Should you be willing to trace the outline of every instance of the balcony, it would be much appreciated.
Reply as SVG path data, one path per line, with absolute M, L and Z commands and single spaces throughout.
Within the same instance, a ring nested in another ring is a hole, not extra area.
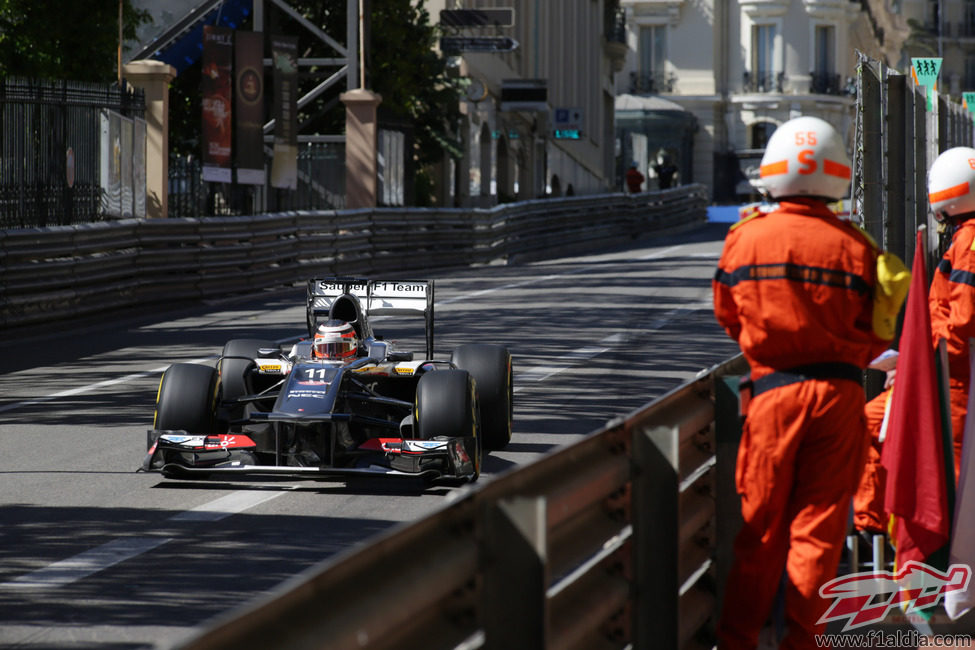
M 675 75 L 663 73 L 643 73 L 631 72 L 629 93 L 636 95 L 646 95 L 668 93 L 672 93 L 676 84 L 677 79 Z
M 743 75 L 743 88 L 744 92 L 757 93 L 779 93 L 783 92 L 783 88 L 784 72 L 779 72 L 775 73 L 771 72 L 760 73 L 754 74 L 749 71 L 745 71 Z
M 605 5 L 604 26 L 604 33 L 605 39 L 603 43 L 604 52 L 610 60 L 614 73 L 621 71 L 624 65 L 628 49 L 626 38 L 626 15 L 625 10 L 617 4 L 610 2 Z
M 838 74 L 819 72 L 813 72 L 809 74 L 811 78 L 810 93 L 832 95 L 851 95 L 855 93 L 854 83 L 852 79 L 848 79 L 844 80 L 842 76 Z

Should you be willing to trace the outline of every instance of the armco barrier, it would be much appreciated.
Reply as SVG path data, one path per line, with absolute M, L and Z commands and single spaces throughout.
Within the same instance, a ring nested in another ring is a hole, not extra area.
M 185 650 L 340 648 L 486 648 L 490 650 L 576 648 L 711 648 L 712 626 L 735 525 L 733 471 L 738 435 L 736 379 L 748 369 L 740 354 L 588 437 L 458 496 L 424 519 L 399 526 L 300 575 L 260 602 L 226 615 L 179 646 Z
M 306 280 L 315 275 L 360 275 L 420 272 L 507 259 L 532 259 L 624 242 L 643 234 L 671 232 L 706 222 L 707 190 L 702 185 L 688 185 L 665 191 L 633 195 L 612 194 L 548 199 L 501 205 L 492 209 L 391 209 L 297 212 L 248 217 L 134 220 L 0 231 L 0 329 L 122 308 L 218 296 Z

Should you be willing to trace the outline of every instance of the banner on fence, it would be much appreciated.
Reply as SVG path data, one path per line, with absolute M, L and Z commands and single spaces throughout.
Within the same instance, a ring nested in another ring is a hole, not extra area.
M 203 180 L 214 182 L 231 182 L 232 125 L 231 88 L 233 56 L 233 29 L 211 26 L 204 26 L 201 76 L 203 152 Z
M 237 31 L 235 37 L 235 95 L 234 110 L 236 118 L 236 131 L 235 142 L 237 182 L 244 184 L 257 184 L 261 185 L 265 184 L 263 140 L 264 100 L 263 50 L 263 34 L 259 32 Z
M 274 74 L 275 130 L 271 176 L 271 185 L 276 188 L 297 189 L 297 71 L 297 37 L 289 36 L 271 36 L 271 43 Z

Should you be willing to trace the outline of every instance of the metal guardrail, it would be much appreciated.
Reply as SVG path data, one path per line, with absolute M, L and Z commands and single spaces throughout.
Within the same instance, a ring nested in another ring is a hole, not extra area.
M 185 650 L 292 648 L 486 648 L 490 650 L 569 648 L 711 648 L 714 642 L 711 627 L 727 565 L 735 524 L 715 515 L 738 510 L 722 500 L 735 497 L 733 474 L 739 429 L 735 380 L 748 369 L 740 354 L 590 436 L 463 494 L 421 520 L 397 526 L 367 544 L 338 555 L 283 585 L 276 594 L 222 617 L 179 647 Z
M 703 185 L 688 185 L 665 191 L 633 195 L 613 194 L 549 199 L 507 204 L 491 209 L 386 209 L 294 212 L 250 217 L 224 217 L 132 220 L 0 231 L 0 328 L 20 326 L 122 308 L 218 296 L 306 280 L 316 275 L 348 275 L 414 272 L 492 262 L 501 259 L 532 259 L 624 242 L 647 233 L 671 232 L 706 222 L 707 190 Z

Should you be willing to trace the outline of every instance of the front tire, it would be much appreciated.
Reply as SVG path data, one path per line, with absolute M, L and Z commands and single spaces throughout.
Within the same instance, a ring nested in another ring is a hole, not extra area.
M 501 450 L 511 441 L 513 413 L 513 385 L 512 358 L 510 352 L 503 346 L 484 344 L 467 344 L 459 347 L 452 353 L 451 360 L 456 367 L 467 371 L 474 377 L 481 414 L 484 447 L 488 450 Z
M 417 385 L 414 419 L 417 438 L 427 440 L 441 437 L 465 439 L 465 450 L 472 461 L 474 473 L 470 480 L 476 480 L 481 469 L 482 438 L 478 405 L 474 381 L 469 372 L 458 370 L 438 370 L 423 375 Z
M 164 373 L 161 379 L 156 403 L 153 428 L 160 430 L 180 430 L 196 434 L 207 434 L 213 432 L 215 416 L 216 370 L 211 367 L 197 364 L 181 363 L 170 366 Z

